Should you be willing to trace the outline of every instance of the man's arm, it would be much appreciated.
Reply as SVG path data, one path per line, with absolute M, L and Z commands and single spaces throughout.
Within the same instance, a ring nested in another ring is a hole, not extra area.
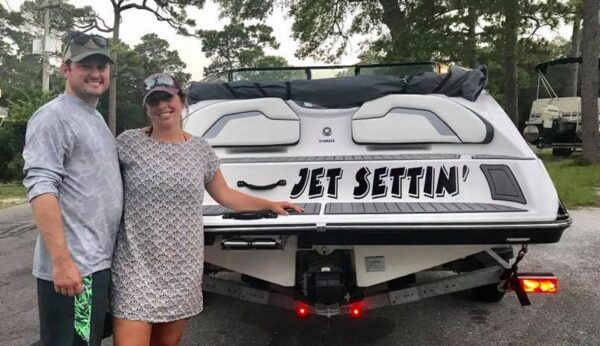
M 27 190 L 27 195 L 32 207 L 35 220 L 53 265 L 53 282 L 58 293 L 71 296 L 81 292 L 82 288 L 80 273 L 73 260 L 66 241 L 58 197 L 59 193 L 59 187 L 66 174 L 64 166 L 64 158 L 70 154 L 74 145 L 71 131 L 52 110 L 45 109 L 34 114 L 29 121 L 26 134 L 26 142 L 23 152 L 25 177 L 23 182 Z
M 44 241 L 45 246 L 51 257 L 53 268 L 53 279 L 55 291 L 63 295 L 73 296 L 82 292 L 82 284 L 80 271 L 74 262 L 69 251 L 65 237 L 62 224 L 60 207 L 56 196 L 49 193 L 45 193 L 34 198 L 31 202 L 33 213 L 37 227 Z

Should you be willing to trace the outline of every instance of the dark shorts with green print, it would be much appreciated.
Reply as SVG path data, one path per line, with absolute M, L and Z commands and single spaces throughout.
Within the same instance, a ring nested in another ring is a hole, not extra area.
M 95 345 L 101 345 L 105 327 L 105 321 L 109 307 L 109 291 L 110 270 L 106 269 L 92 274 L 83 278 L 84 292 L 76 297 L 68 297 L 55 292 L 53 282 L 39 279 L 37 281 L 39 314 L 40 320 L 40 338 L 41 345 Z

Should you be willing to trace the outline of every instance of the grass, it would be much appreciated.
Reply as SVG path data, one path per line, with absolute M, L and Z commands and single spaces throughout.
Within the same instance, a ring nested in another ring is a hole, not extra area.
M 2 183 L 0 186 L 0 208 L 3 208 L 17 204 L 26 202 L 25 190 L 24 186 L 20 183 Z
M 559 158 L 553 157 L 549 151 L 544 151 L 538 154 L 542 160 L 552 179 L 559 195 L 561 199 L 567 208 L 584 207 L 596 207 L 600 206 L 600 165 L 590 165 L 582 164 L 578 155 L 576 154 L 569 158 Z

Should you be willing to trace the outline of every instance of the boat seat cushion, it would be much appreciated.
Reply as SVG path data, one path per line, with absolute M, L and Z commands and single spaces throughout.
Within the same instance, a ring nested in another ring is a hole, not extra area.
M 352 119 L 352 135 L 355 142 L 362 144 L 392 144 L 425 143 L 486 143 L 490 141 L 492 136 L 492 127 L 472 110 L 446 97 L 431 95 L 390 95 L 365 103 L 357 110 Z
M 281 99 L 273 98 L 264 98 L 260 99 L 236 100 L 227 100 L 227 102 L 215 102 L 196 110 L 187 117 L 185 127 L 187 131 L 197 136 L 201 136 L 213 146 L 260 146 L 289 145 L 297 143 L 300 137 L 300 123 L 298 115 Z

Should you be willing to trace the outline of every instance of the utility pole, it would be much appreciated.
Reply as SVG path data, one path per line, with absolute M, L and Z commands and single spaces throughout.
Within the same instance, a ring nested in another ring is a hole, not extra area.
M 47 41 L 49 34 L 50 18 L 49 20 L 50 5 L 46 2 L 43 7 L 45 12 L 44 17 L 44 32 L 42 42 L 42 58 L 43 62 L 42 85 L 42 89 L 45 93 L 49 91 L 49 56 L 47 50 Z

